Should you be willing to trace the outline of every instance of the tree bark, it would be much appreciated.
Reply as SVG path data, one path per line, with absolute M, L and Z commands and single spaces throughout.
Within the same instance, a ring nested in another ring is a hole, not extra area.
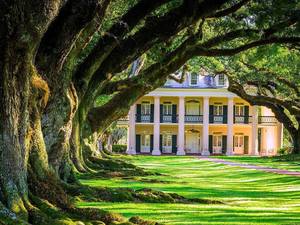
M 66 88 L 57 89 L 53 90 L 53 95 L 45 110 L 43 114 L 42 121 L 43 132 L 45 139 L 45 144 L 47 147 L 48 155 L 49 159 L 49 163 L 56 173 L 62 180 L 67 181 L 72 175 L 72 164 L 70 158 L 70 146 L 69 141 L 71 136 L 72 128 L 72 121 L 76 111 L 78 103 L 76 92 L 73 86 L 71 84 L 70 87 Z
M 32 138 L 36 138 L 36 146 L 43 147 L 38 145 L 40 134 L 37 129 L 39 125 L 38 121 L 32 129 L 30 122 L 30 111 L 32 104 L 32 88 L 32 78 L 37 75 L 34 65 L 34 57 L 41 37 L 63 3 L 63 1 L 48 1 L 44 0 L 39 2 L 27 1 L 9 1 L 4 4 L 0 3 L 1 7 L 0 24 L 1 22 L 0 35 L 0 102 L 1 106 L 0 113 L 0 202 L 9 210 L 17 214 L 26 220 L 28 216 L 26 208 L 30 205 L 28 198 L 28 173 L 27 169 L 29 154 L 29 149 L 32 142 Z
M 78 113 L 77 112 L 73 120 L 73 124 L 71 136 L 70 141 L 70 151 L 71 159 L 76 169 L 80 172 L 87 172 L 88 170 L 88 168 L 86 164 L 85 163 L 82 150 L 82 135 L 81 137 L 82 131 L 82 124 L 79 119 Z
M 300 130 L 298 130 L 298 131 L 292 134 L 291 135 L 293 143 L 293 149 L 292 153 L 296 154 L 300 154 Z
M 1 73 L 0 82 L 0 104 L 6 107 L 1 107 L 0 112 L 0 195 L 0 199 L 12 211 L 17 212 L 23 216 L 26 216 L 26 209 L 24 203 L 27 199 L 28 190 L 27 185 L 27 170 L 28 146 L 30 138 L 30 134 L 28 129 L 29 125 L 29 119 L 28 102 L 30 90 L 30 80 L 32 72 L 30 61 L 30 55 L 25 53 L 21 54 L 14 52 L 13 48 L 8 48 L 5 53 L 6 62 L 2 60 L 0 68 Z

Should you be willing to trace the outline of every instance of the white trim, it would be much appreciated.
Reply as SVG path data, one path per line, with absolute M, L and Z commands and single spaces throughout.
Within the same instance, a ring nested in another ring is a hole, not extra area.
M 193 89 L 173 88 L 171 89 L 165 88 L 159 88 L 155 90 L 144 96 L 153 96 L 172 97 L 226 97 L 230 98 L 229 97 L 233 98 L 238 96 L 224 88 L 225 89 L 197 89 L 193 90 Z

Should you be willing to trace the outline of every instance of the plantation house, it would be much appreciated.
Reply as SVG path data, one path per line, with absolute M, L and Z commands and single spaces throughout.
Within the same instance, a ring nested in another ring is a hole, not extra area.
M 250 106 L 249 103 L 227 90 L 228 82 L 226 76 L 222 75 L 210 76 L 212 75 L 202 75 L 195 73 L 189 73 L 182 84 L 172 80 L 168 80 L 164 86 L 155 90 L 138 100 L 131 108 L 128 117 L 128 131 L 127 154 L 150 154 L 154 155 L 169 154 L 175 154 L 179 155 L 192 154 L 210 155 L 215 154 L 238 155 L 272 155 L 276 154 L 282 143 L 282 124 L 277 121 L 270 109 L 264 107 Z M 175 74 L 175 76 L 180 76 L 180 74 Z

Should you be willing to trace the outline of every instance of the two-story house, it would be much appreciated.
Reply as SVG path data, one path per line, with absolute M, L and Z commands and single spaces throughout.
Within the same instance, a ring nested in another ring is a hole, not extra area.
M 172 80 L 168 80 L 164 86 L 155 90 L 138 100 L 130 109 L 128 127 L 128 154 L 150 154 L 154 155 L 169 154 L 175 154 L 179 155 L 192 154 L 210 155 L 214 154 L 239 155 L 274 155 L 281 146 L 282 142 L 282 124 L 277 121 L 270 109 L 264 107 L 250 106 L 249 103 L 227 90 L 228 82 L 226 76 L 222 75 L 210 76 L 212 75 L 202 75 L 195 73 L 189 73 L 182 84 Z

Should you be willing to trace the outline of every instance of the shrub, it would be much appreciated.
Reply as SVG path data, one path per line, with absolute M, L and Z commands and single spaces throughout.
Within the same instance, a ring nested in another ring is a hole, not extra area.
M 127 148 L 127 145 L 113 145 L 112 147 L 112 151 L 116 153 L 125 153 Z
M 293 147 L 283 147 L 279 149 L 278 152 L 279 155 L 286 155 L 291 153 L 293 149 L 291 148 Z

